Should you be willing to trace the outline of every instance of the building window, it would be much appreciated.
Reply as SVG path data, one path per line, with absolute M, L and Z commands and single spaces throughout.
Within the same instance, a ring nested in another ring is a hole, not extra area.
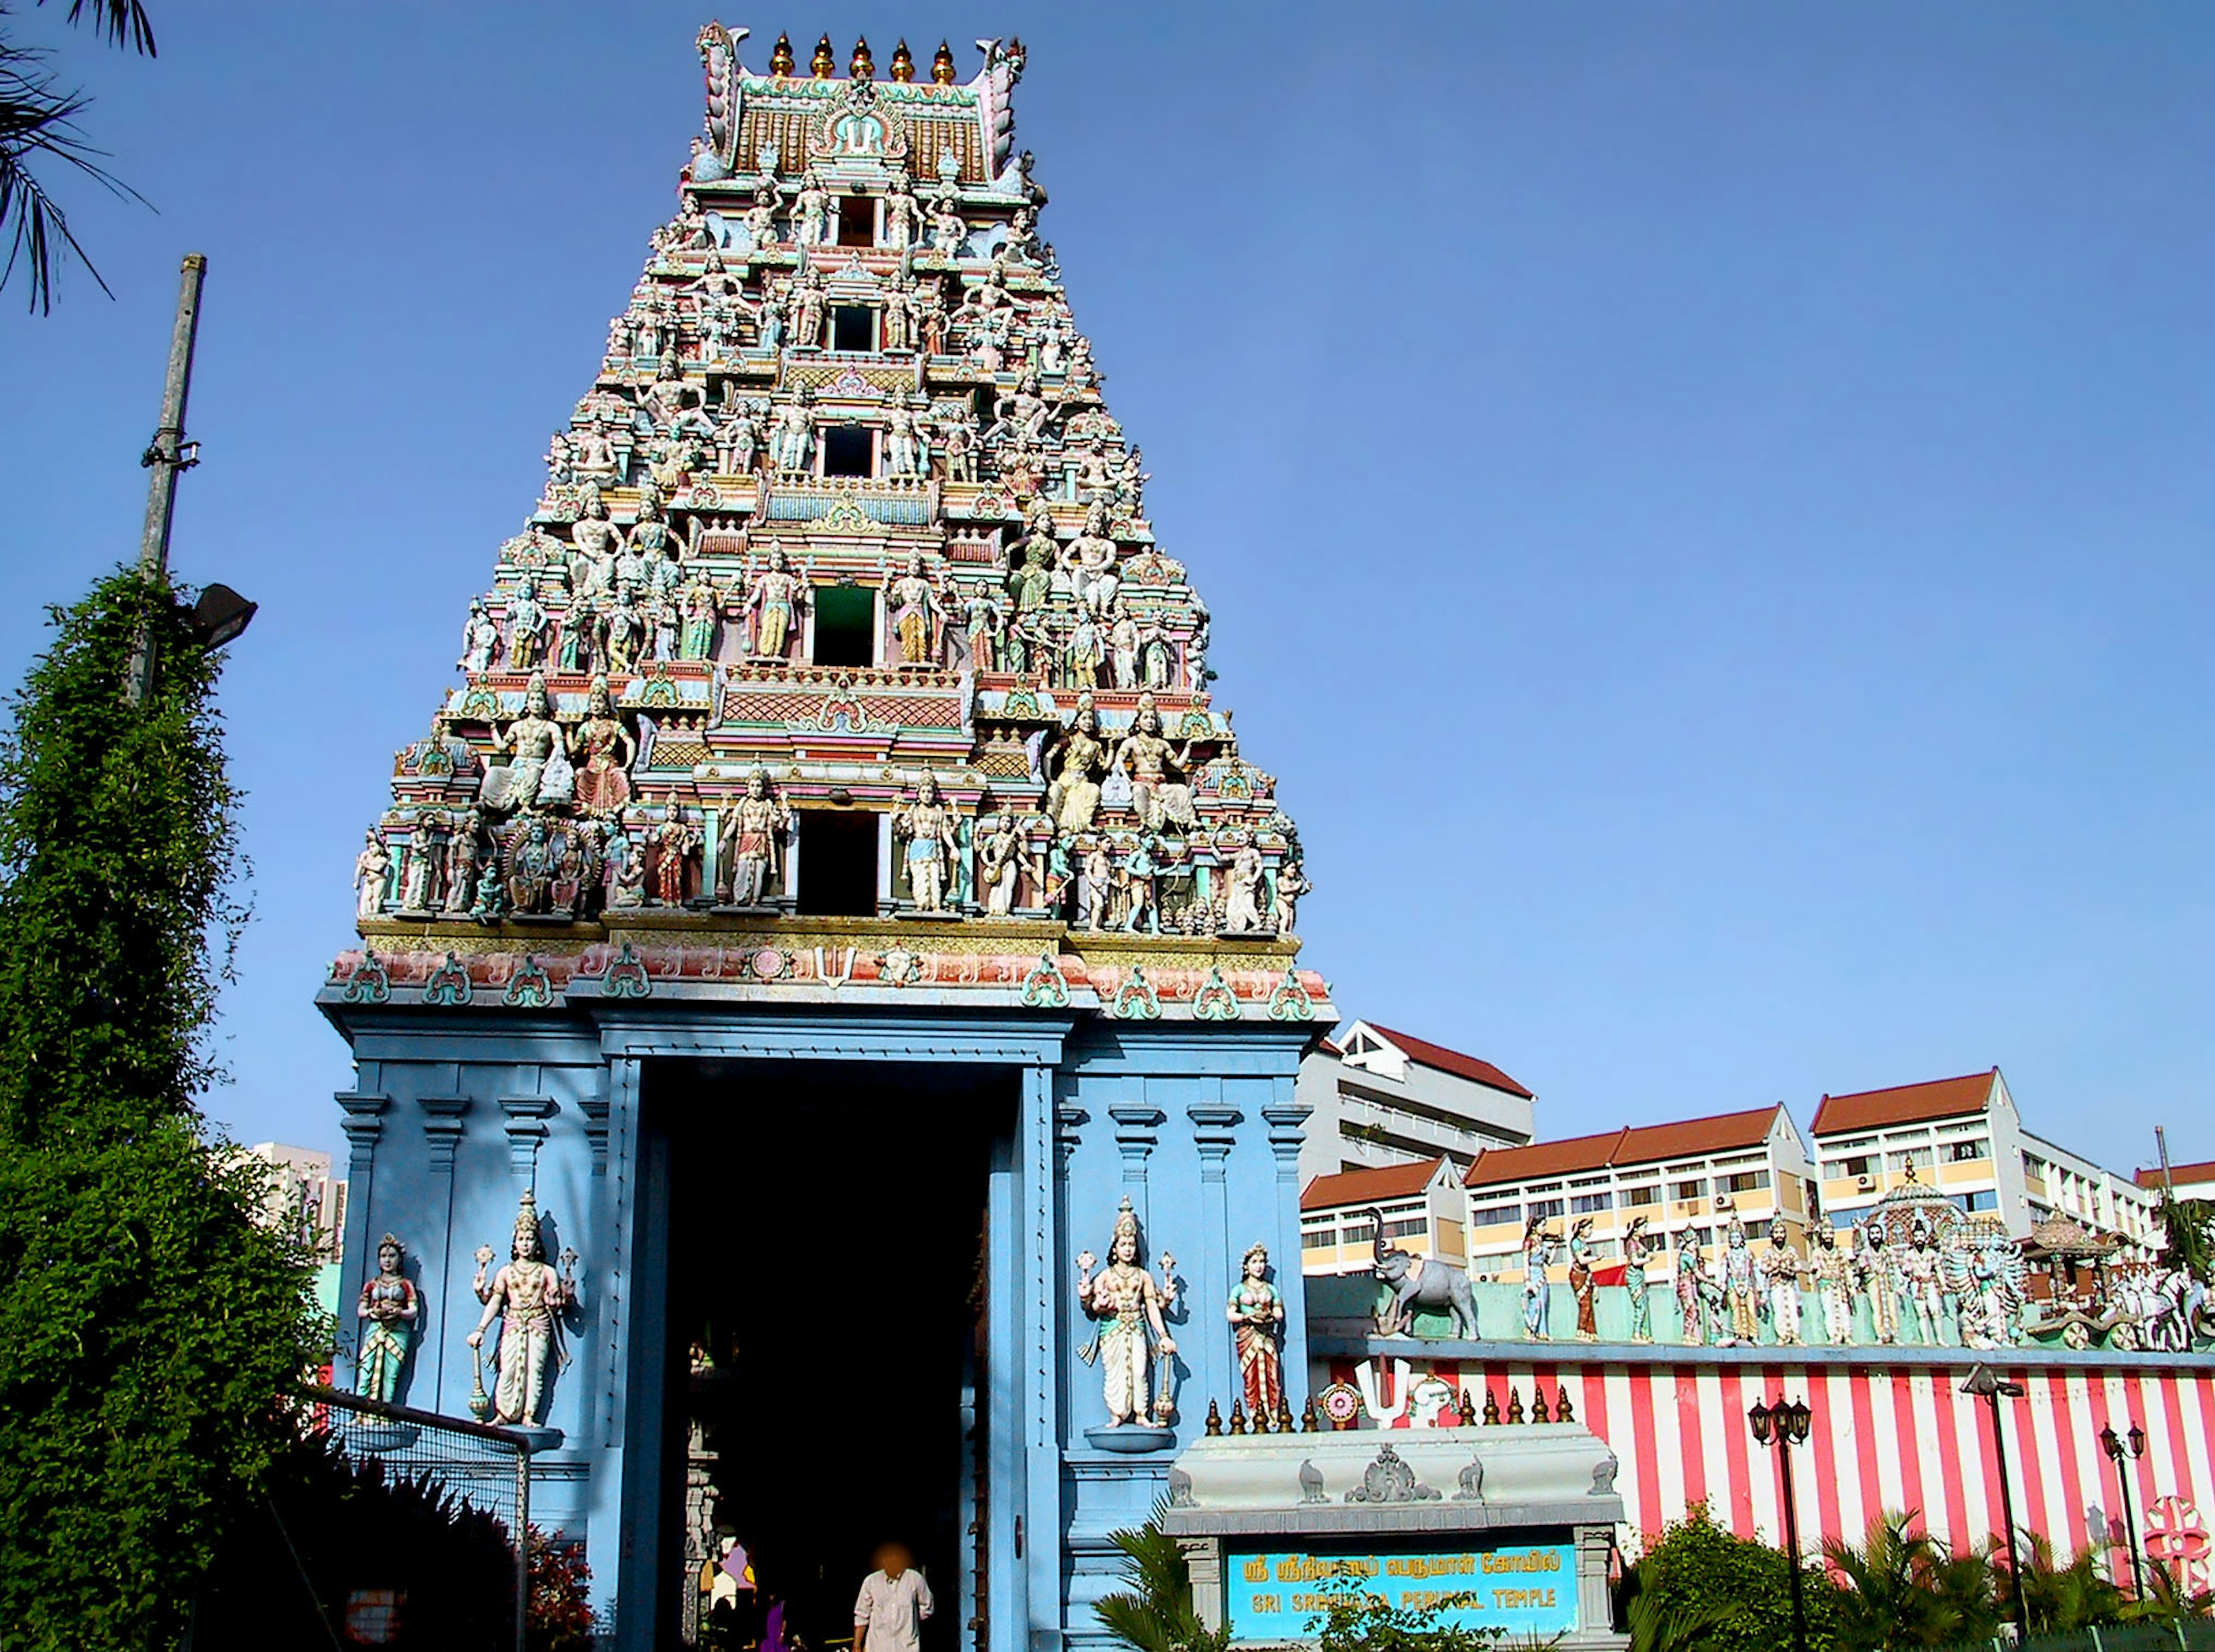
M 1849 1157 L 1833 1163 L 1826 1170 L 1826 1174 L 1839 1178 L 1850 1177 L 1856 1178 L 1874 1175 L 1874 1162 L 1871 1156 L 1864 1154 Z
M 1541 1220 L 1561 1217 L 1564 1213 L 1564 1205 L 1560 1198 L 1531 1201 L 1527 1207 L 1527 1220 Z
M 1933 1164 L 1933 1151 L 1928 1146 L 1919 1146 L 1889 1152 L 1886 1156 L 1886 1169 L 1895 1175 L 1911 1169 L 1921 1170 L 1930 1168 Z
M 1470 1218 L 1472 1226 L 1482 1226 L 1517 1223 L 1521 1220 L 1520 1203 L 1511 1201 L 1473 1207 Z
M 851 248 L 867 248 L 874 244 L 875 232 L 876 203 L 873 197 L 862 194 L 850 194 L 839 198 L 838 204 L 838 246 Z
M 801 812 L 797 911 L 802 916 L 874 917 L 877 910 L 879 815 L 868 810 L 805 809 Z
M 875 664 L 875 592 L 859 586 L 821 586 L 812 592 L 814 611 L 813 663 L 835 666 L 867 666 Z
M 1623 1189 L 1623 1203 L 1629 1207 L 1651 1207 L 1660 1202 L 1660 1188 L 1658 1184 L 1648 1184 Z
M 876 350 L 875 310 L 867 305 L 837 305 L 831 309 L 831 349 L 840 352 L 867 353 Z
M 1569 1201 L 1571 1212 L 1579 1214 L 1587 1214 L 1611 1210 L 1614 1204 L 1612 1194 L 1605 1192 L 1573 1195 Z
M 1387 1220 L 1384 1231 L 1387 1239 L 1427 1234 L 1427 1218 L 1419 1215 Z
M 1985 1189 L 1970 1192 L 1960 1196 L 1961 1208 L 1969 1213 L 1990 1212 L 1997 1209 L 1997 1194 L 1994 1190 Z
M 874 432 L 860 426 L 840 426 L 825 430 L 822 441 L 823 474 L 828 477 L 870 477 L 874 473 Z
M 1330 1217 L 1303 1219 L 1301 1231 L 1304 1248 L 1314 1248 L 1331 1245 L 1335 1243 L 1335 1224 Z
M 1968 1139 L 1951 1142 L 1946 1145 L 1947 1163 L 1963 1163 L 1987 1159 L 1989 1156 L 1989 1144 L 1984 1139 Z
M 1706 1195 L 1708 1184 L 1704 1179 L 1678 1181 L 1672 1184 L 1671 1199 L 1679 1201 L 1692 1201 L 1700 1200 Z
M 1738 1172 L 1722 1179 L 1722 1184 L 1727 1190 L 1733 1194 L 1745 1193 L 1767 1188 L 1770 1184 L 1770 1172 L 1765 1170 Z

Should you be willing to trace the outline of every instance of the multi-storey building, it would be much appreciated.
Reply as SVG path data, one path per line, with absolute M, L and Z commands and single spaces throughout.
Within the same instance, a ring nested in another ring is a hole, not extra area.
M 2166 1189 L 2180 1199 L 2215 1200 L 2215 1161 L 2202 1161 L 2139 1169 L 2132 1179 L 2138 1187 L 2154 1196 L 2156 1202 Z
M 269 1225 L 291 1235 L 321 1262 L 338 1259 L 346 1213 L 348 1182 L 333 1174 L 333 1157 L 327 1152 L 267 1141 L 246 1149 L 246 1156 L 267 1166 L 268 1184 L 264 1201 L 264 1219 Z
M 2000 1070 L 1858 1093 L 1821 1097 L 1813 1129 L 1821 1164 L 1821 1207 L 1835 1226 L 1856 1223 L 1889 1191 L 1911 1182 L 1936 1188 L 1966 1212 L 1994 1213 L 2017 1236 L 2058 1213 L 2144 1246 L 2156 1231 L 2153 1197 L 2145 1188 L 2025 1129 Z
M 1467 1174 L 1469 1266 L 1481 1274 L 1497 1274 L 1517 1268 L 1527 1222 L 1543 1218 L 1557 1234 L 1589 1216 L 1595 1255 L 1603 1259 L 1619 1257 L 1622 1234 L 1633 1218 L 1644 1216 L 1648 1236 L 1673 1250 L 1682 1231 L 1690 1227 L 1703 1251 L 1720 1243 L 1733 1215 L 1755 1234 L 1782 1215 L 1790 1243 L 1803 1246 L 1812 1203 L 1813 1169 L 1805 1140 L 1782 1103 L 1768 1107 L 1657 1125 L 1635 1126 L 1576 1139 L 1487 1150 Z
M 1341 1038 L 1320 1047 L 1302 1063 L 1297 1090 L 1298 1099 L 1311 1109 L 1299 1166 L 1304 1184 L 1340 1171 L 1425 1164 L 1444 1156 L 1458 1173 L 1489 1148 L 1528 1143 L 1534 1129 L 1534 1093 L 1490 1062 L 1371 1023 L 1357 1019 Z
M 1426 1161 L 1351 1170 L 1313 1177 L 1302 1190 L 1302 1271 L 1309 1275 L 1364 1272 L 1373 1266 L 1379 1216 L 1386 1244 L 1458 1264 L 1464 1261 L 1466 1200 L 1458 1168 L 1444 1154 Z

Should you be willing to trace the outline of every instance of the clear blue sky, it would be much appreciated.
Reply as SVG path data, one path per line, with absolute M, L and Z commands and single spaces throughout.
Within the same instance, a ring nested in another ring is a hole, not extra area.
M 1344 1008 L 1486 1056 L 1537 1090 L 1547 1134 L 1759 1104 L 2002 1066 L 2031 1127 L 2128 1169 L 2166 1120 L 2179 1158 L 2215 1158 L 2210 545 L 2215 545 L 2215 11 L 2005 3 L 1924 5 L 825 7 L 739 15 L 758 66 L 778 31 L 915 46 L 1020 32 L 1031 49 L 1017 132 L 1053 198 L 1046 218 L 1120 416 L 1147 451 L 1155 523 L 1212 602 L 1223 697 L 1302 824 L 1317 893 L 1302 908 L 1309 953 Z M 99 96 L 89 128 L 159 214 L 69 191 L 119 303 L 75 277 L 51 319 L 0 306 L 0 531 L 11 599 L 0 612 L 0 675 L 41 646 L 40 612 L 133 550 L 179 255 L 212 257 L 192 422 L 207 461 L 184 481 L 175 563 L 262 603 L 224 688 L 258 907 L 222 1033 L 236 1080 L 211 1106 L 239 1135 L 333 1145 L 346 1053 L 309 998 L 349 927 L 352 856 L 451 672 L 465 605 L 535 498 L 545 439 L 586 385 L 700 120 L 693 35 L 707 5 L 156 5 L 161 58 L 129 61 L 61 29 L 54 6 L 21 17 Z

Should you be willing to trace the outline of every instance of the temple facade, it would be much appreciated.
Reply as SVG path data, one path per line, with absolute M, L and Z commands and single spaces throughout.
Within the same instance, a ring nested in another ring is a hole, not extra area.
M 1212 1401 L 1287 1412 L 1281 1373 L 1307 1371 L 1298 1212 L 1298 1062 L 1335 1019 L 1322 980 L 1298 965 L 1299 836 L 1212 693 L 1209 610 L 1148 517 L 1141 452 L 1112 413 L 1040 223 L 1046 194 L 1013 138 L 1021 42 L 991 42 L 966 81 L 949 52 L 798 63 L 782 39 L 761 71 L 741 65 L 743 30 L 700 33 L 707 109 L 673 204 L 546 455 L 547 481 L 465 618 L 456 682 L 426 685 L 427 733 L 396 757 L 390 806 L 370 824 L 355 872 L 359 942 L 339 953 L 317 1003 L 353 1048 L 358 1082 L 337 1098 L 350 1148 L 342 1378 L 381 1397 L 536 1431 L 535 1524 L 585 1549 L 612 1644 L 643 1648 L 685 1639 L 733 1540 L 812 1639 L 836 1637 L 876 1544 L 909 1545 L 940 1595 L 927 1645 L 1038 1649 L 1100 1636 L 1089 1606 L 1116 1572 L 1108 1532 L 1145 1518 Z

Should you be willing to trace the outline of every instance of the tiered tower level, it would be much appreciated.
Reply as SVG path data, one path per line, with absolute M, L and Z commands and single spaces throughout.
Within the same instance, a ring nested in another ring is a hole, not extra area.
M 945 46 L 921 74 L 903 42 L 880 79 L 864 43 L 839 77 L 827 40 L 803 70 L 782 37 L 764 75 L 741 67 L 738 34 L 710 23 L 696 42 L 707 72 L 707 122 L 592 383 L 549 446 L 547 485 L 469 616 L 460 671 L 426 737 L 398 754 L 392 807 L 374 824 L 357 869 L 362 951 L 342 956 L 334 986 L 452 1000 L 548 1004 L 583 978 L 813 989 L 930 986 L 1140 1018 L 1327 1020 L 1322 982 L 1292 967 L 1304 871 L 1296 829 L 1209 694 L 1209 611 L 1148 518 L 1142 454 L 1112 413 L 1040 223 L 1046 196 L 1012 138 L 1022 43 L 984 42 L 985 70 L 963 85 Z

